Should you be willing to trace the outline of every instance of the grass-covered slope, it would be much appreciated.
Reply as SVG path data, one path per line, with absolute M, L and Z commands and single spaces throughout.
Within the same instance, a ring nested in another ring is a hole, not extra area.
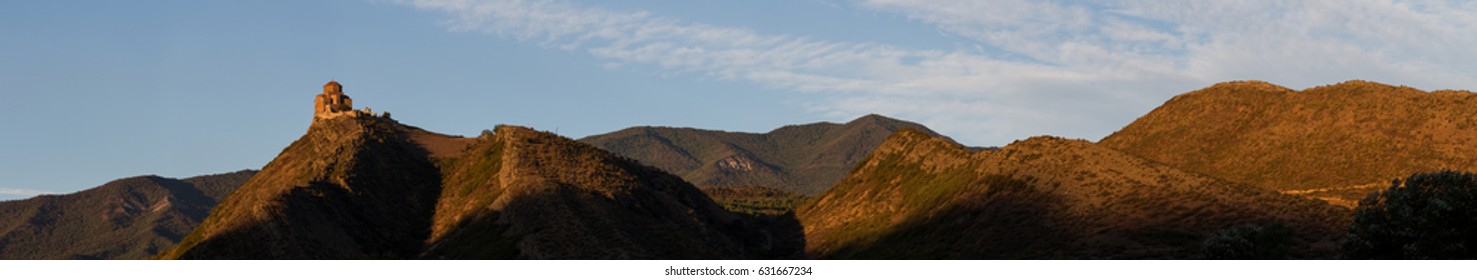
M 1231 181 L 1323 199 L 1339 205 L 1351 207 L 1367 194 L 1395 179 L 1415 173 L 1447 169 L 1472 171 L 1477 162 L 1477 108 L 1477 95 L 1466 91 L 1426 91 L 1362 81 L 1352 81 L 1297 91 L 1263 82 L 1249 81 L 1223 83 L 1177 96 L 1119 131 L 1101 140 L 1100 145 L 1187 170 Z
M 239 186 L 253 175 L 255 171 L 240 171 L 229 173 L 194 177 L 181 180 L 154 176 L 143 176 L 119 179 L 91 189 L 65 195 L 45 195 L 23 200 L 0 202 L 0 259 L 141 259 L 149 257 L 175 245 L 188 232 L 205 219 L 208 212 L 225 194 Z
M 892 136 L 832 189 L 800 208 L 799 217 L 805 232 L 807 255 L 814 258 L 863 258 L 912 259 L 960 258 L 1008 259 L 1059 258 L 1072 259 L 1127 258 L 1179 259 L 1202 257 L 1198 246 L 1212 233 L 1243 224 L 1287 224 L 1294 230 L 1293 258 L 1330 258 L 1348 220 L 1346 210 L 1320 202 L 1185 172 L 1082 141 L 1039 136 L 995 150 L 975 152 L 944 139 L 905 129 Z
M 845 175 L 846 171 L 896 130 L 908 128 L 935 134 L 922 125 L 875 115 L 868 115 L 843 124 L 826 123 L 786 126 L 761 134 L 664 127 L 634 127 L 606 134 L 587 137 L 579 140 L 619 155 L 629 157 L 679 176 L 700 187 L 761 186 L 808 195 L 819 194 Z

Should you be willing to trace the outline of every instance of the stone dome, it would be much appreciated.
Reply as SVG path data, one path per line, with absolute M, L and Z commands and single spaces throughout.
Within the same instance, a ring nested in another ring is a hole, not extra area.
M 338 92 L 342 92 L 342 85 L 335 81 L 331 80 L 331 81 L 325 84 L 324 87 L 324 92 L 327 93 Z

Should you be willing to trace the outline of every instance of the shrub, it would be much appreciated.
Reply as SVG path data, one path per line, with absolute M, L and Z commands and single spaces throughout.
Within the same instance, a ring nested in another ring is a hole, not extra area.
M 1436 172 L 1411 175 L 1403 183 L 1396 179 L 1389 189 L 1374 193 L 1361 200 L 1354 214 L 1354 220 L 1346 240 L 1342 247 L 1345 257 L 1355 259 L 1477 259 L 1477 174 L 1451 171 Z
M 1247 224 L 1231 227 L 1213 234 L 1202 242 L 1202 252 L 1207 259 L 1288 259 L 1293 245 L 1292 241 L 1292 231 L 1279 222 L 1266 226 L 1254 224 Z

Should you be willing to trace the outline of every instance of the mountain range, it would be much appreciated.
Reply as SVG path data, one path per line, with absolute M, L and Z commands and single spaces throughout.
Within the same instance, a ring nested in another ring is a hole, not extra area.
M 119 179 L 88 190 L 62 195 L 44 195 L 22 200 L 0 202 L 0 259 L 143 259 L 172 247 L 204 219 L 212 208 L 229 193 L 256 173 L 250 169 L 235 172 L 178 179 L 166 178 L 152 175 Z
M 516 126 L 501 126 L 474 139 L 437 135 L 381 117 L 358 116 L 316 120 L 307 132 L 215 209 L 210 216 L 175 248 L 159 256 L 168 259 L 355 259 L 367 258 L 470 259 L 530 258 L 537 259 L 640 259 L 663 258 L 696 259 L 769 257 L 773 242 L 743 217 L 726 211 L 693 186 L 679 178 L 567 138 Z M 459 153 L 435 156 L 426 148 L 449 143 L 466 143 Z
M 604 134 L 585 137 L 581 141 L 677 175 L 699 187 L 761 186 L 806 195 L 816 195 L 829 188 L 859 161 L 896 130 L 913 129 L 932 135 L 938 134 L 919 124 L 873 114 L 861 117 L 843 124 L 825 123 L 785 126 L 763 134 L 666 127 L 635 127 Z
M 805 229 L 807 256 L 819 258 L 862 259 L 923 259 L 946 258 L 981 259 L 1181 259 L 1202 257 L 1198 246 L 1212 233 L 1245 224 L 1284 224 L 1292 226 L 1297 243 L 1292 247 L 1298 259 L 1331 257 L 1349 219 L 1347 210 L 1319 202 L 1182 171 L 1099 146 L 1091 142 L 1050 137 L 1036 137 L 1016 142 L 994 151 L 973 151 L 948 140 L 905 129 L 891 137 L 833 188 L 800 208 L 798 216 Z
M 472 138 L 434 133 L 379 115 L 348 113 L 316 117 L 305 133 L 259 171 L 245 171 L 180 179 L 145 176 L 121 179 L 77 193 L 0 202 L 0 259 L 625 259 L 1190 259 L 1223 257 L 1208 245 L 1253 229 L 1276 233 L 1273 258 L 1319 259 L 1340 257 L 1337 249 L 1351 223 L 1350 210 L 1358 200 L 1396 177 L 1442 169 L 1472 170 L 1477 113 L 1462 109 L 1474 102 L 1471 91 L 1423 91 L 1356 80 L 1297 91 L 1263 82 L 1228 82 L 1179 95 L 1098 143 L 1040 135 L 992 149 L 969 148 L 915 123 L 870 114 L 843 124 L 826 123 L 786 126 L 762 134 L 667 127 L 635 127 L 576 140 L 523 127 L 502 125 Z

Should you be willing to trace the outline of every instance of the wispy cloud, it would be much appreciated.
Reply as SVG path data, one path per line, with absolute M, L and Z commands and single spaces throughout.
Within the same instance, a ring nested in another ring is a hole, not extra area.
M 45 191 L 41 190 L 28 189 L 8 188 L 0 188 L 0 196 L 19 197 L 29 197 L 46 194 L 53 194 L 54 192 Z
M 1477 40 L 1477 14 L 1477 4 L 1464 1 L 1188 1 L 1112 1 L 1094 4 L 1020 0 L 1016 3 L 914 0 L 865 0 L 859 6 L 881 12 L 894 12 L 939 26 L 941 30 L 1053 64 L 1092 68 L 1113 63 L 1182 74 L 1195 81 L 1209 82 L 1240 78 L 1270 79 L 1296 86 L 1309 86 L 1351 79 L 1367 79 L 1442 87 L 1470 88 L 1477 84 L 1471 78 L 1477 71 L 1467 62 L 1477 58 L 1470 48 Z
M 840 92 L 861 91 L 903 94 L 912 92 L 903 85 L 889 81 L 902 79 L 887 69 L 905 67 L 899 61 L 912 58 L 936 58 L 949 55 L 943 52 L 906 50 L 886 45 L 823 41 L 784 35 L 762 35 L 746 29 L 714 26 L 697 23 L 687 23 L 642 12 L 618 12 L 551 1 L 457 1 L 419 0 L 412 2 L 416 7 L 450 12 L 453 18 L 449 26 L 458 31 L 484 31 L 560 49 L 585 51 L 596 56 L 633 64 L 653 65 L 673 71 L 694 72 L 720 79 L 747 80 L 785 89 L 806 92 L 836 91 Z
M 876 112 L 920 121 L 972 144 L 998 144 L 1033 135 L 1048 134 L 1087 138 L 1102 137 L 1176 93 L 1228 79 L 1265 79 L 1297 88 L 1357 78 L 1440 88 L 1475 88 L 1477 54 L 1468 50 L 1477 40 L 1477 5 L 1465 2 L 1412 3 L 1388 1 L 1163 1 L 1132 1 L 1083 4 L 1046 1 L 986 1 L 868 0 L 852 2 L 857 9 L 883 13 L 895 13 L 930 24 L 979 48 L 933 49 L 911 48 L 897 42 L 843 42 L 812 39 L 801 34 L 761 34 L 752 30 L 681 21 L 641 11 L 616 11 L 555 1 L 486 0 L 408 0 L 416 8 L 447 12 L 452 30 L 485 32 L 551 48 L 583 52 L 608 60 L 607 69 L 636 65 L 716 79 L 746 81 L 776 89 L 821 94 L 823 101 L 807 106 L 818 113 L 840 117 Z

